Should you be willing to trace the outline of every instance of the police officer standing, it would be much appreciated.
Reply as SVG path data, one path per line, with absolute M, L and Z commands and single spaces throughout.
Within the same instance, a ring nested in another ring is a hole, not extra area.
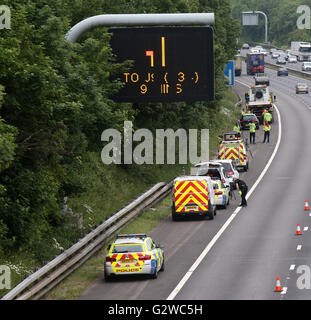
M 252 144 L 252 140 L 255 145 L 255 138 L 256 128 L 256 124 L 253 122 L 252 121 L 249 125 L 250 139 L 250 144 Z
M 270 123 L 272 119 L 272 116 L 270 112 L 269 114 L 268 110 L 264 115 L 263 120 L 266 122 Z
M 241 203 L 242 204 L 238 205 L 244 207 L 247 206 L 246 195 L 248 191 L 248 187 L 244 181 L 236 178 L 234 178 L 233 181 L 236 185 L 236 189 L 237 189 L 241 197 Z
M 236 135 L 240 137 L 241 135 L 240 125 L 239 121 L 237 121 L 235 127 L 234 125 L 233 130 L 233 131 L 238 134 Z
M 266 139 L 268 144 L 269 142 L 270 134 L 271 126 L 268 122 L 264 121 L 264 127 L 263 125 L 264 134 L 264 138 L 263 143 L 267 142 L 266 141 Z

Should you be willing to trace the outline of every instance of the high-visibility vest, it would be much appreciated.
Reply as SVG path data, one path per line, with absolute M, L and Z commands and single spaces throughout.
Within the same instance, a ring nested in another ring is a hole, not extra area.
M 272 116 L 268 111 L 264 116 L 264 121 L 266 121 L 270 122 L 272 118 Z
M 264 128 L 263 126 L 264 131 L 270 131 L 271 129 L 271 125 L 264 125 Z
M 236 132 L 240 133 L 240 127 L 238 126 L 234 126 L 233 129 L 234 132 Z
M 249 132 L 254 133 L 256 131 L 256 127 L 255 123 L 250 123 L 249 128 Z

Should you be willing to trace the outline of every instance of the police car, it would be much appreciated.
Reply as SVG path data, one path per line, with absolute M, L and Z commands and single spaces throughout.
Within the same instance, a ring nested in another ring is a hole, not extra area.
M 239 173 L 236 169 L 233 164 L 233 160 L 229 159 L 226 159 L 222 160 L 218 159 L 216 160 L 211 160 L 211 162 L 214 162 L 221 163 L 225 170 L 226 177 L 229 179 L 230 185 L 232 189 L 235 189 L 235 185 L 233 182 L 233 180 L 234 178 L 239 179 Z
M 117 236 L 116 240 L 108 248 L 108 253 L 105 260 L 104 271 L 105 280 L 108 281 L 115 276 L 141 274 L 150 275 L 151 278 L 157 278 L 158 272 L 164 270 L 164 253 L 163 246 L 154 243 L 154 241 L 150 237 L 145 234 L 123 234 Z
M 220 206 L 224 208 L 226 208 L 229 204 L 229 192 L 228 188 L 225 187 L 221 180 L 212 180 L 214 192 L 216 200 L 216 206 Z

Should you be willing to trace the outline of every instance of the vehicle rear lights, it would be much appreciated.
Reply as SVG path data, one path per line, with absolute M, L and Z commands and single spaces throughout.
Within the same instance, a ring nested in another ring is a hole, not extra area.
M 106 262 L 116 262 L 116 258 L 108 257 L 106 257 Z
M 227 175 L 233 175 L 234 174 L 233 171 L 229 171 L 228 170 Z
M 224 193 L 221 191 L 217 191 L 216 190 L 215 195 L 222 195 Z
M 147 255 L 139 257 L 139 260 L 150 260 L 151 259 L 151 255 Z

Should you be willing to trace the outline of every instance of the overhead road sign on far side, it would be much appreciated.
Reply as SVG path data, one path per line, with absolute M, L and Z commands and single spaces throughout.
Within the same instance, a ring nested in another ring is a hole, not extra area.
M 245 26 L 257 26 L 258 24 L 258 13 L 248 12 L 243 12 L 242 15 L 242 25 Z

